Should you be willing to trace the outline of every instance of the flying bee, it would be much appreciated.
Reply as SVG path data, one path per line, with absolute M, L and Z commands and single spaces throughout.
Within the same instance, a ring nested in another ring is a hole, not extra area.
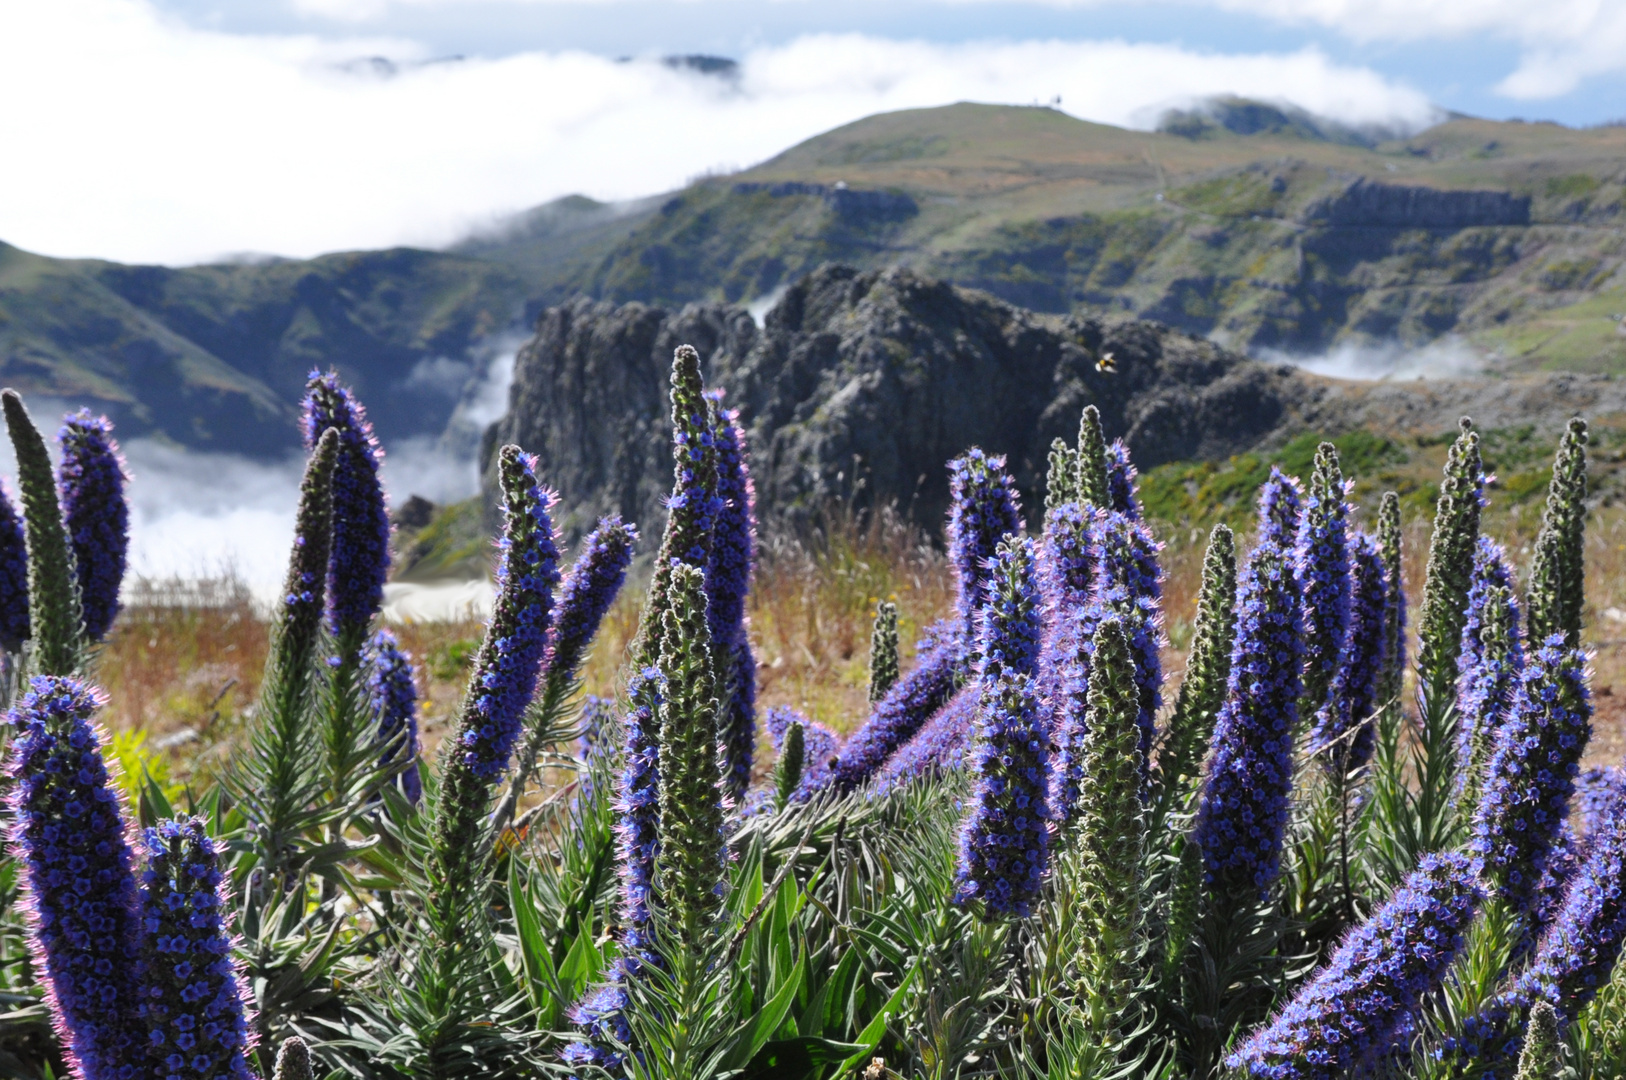
M 1110 350 L 1099 355 L 1094 366 L 1096 371 L 1107 373 L 1116 373 L 1117 369 L 1117 362 L 1115 356 Z

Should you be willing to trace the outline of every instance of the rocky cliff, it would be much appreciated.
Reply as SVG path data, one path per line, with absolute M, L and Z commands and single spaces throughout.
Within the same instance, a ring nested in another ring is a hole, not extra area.
M 760 511 L 767 518 L 807 515 L 834 498 L 863 506 L 893 502 L 935 535 L 948 502 L 945 463 L 971 445 L 1007 455 L 1031 517 L 1040 506 L 1049 445 L 1058 435 L 1073 440 L 1082 407 L 1098 406 L 1108 437 L 1124 437 L 1141 467 L 1279 448 L 1306 430 L 1331 437 L 1362 429 L 1402 437 L 1448 434 L 1465 412 L 1485 428 L 1549 431 L 1579 412 L 1598 420 L 1626 415 L 1626 380 L 1570 372 L 1428 381 L 1349 382 L 1319 377 L 1293 367 L 1257 362 L 1156 322 L 1038 314 L 906 269 L 867 271 L 829 264 L 792 285 L 759 327 L 741 307 L 699 302 L 675 310 L 581 299 L 545 310 L 518 356 L 508 412 L 485 432 L 481 465 L 491 505 L 495 449 L 508 441 L 540 454 L 543 476 L 561 492 L 559 522 L 572 537 L 612 510 L 637 519 L 652 547 L 665 514 L 660 500 L 671 484 L 667 382 L 672 350 L 685 341 L 701 350 L 709 386 L 723 388 L 748 423 Z
M 1084 404 L 1098 405 L 1109 436 L 1124 436 L 1144 467 L 1182 458 L 1225 456 L 1259 443 L 1309 394 L 1309 380 L 1290 369 L 1253 362 L 1201 340 L 1149 322 L 1044 316 L 902 269 L 865 272 L 827 265 L 792 286 L 759 328 L 741 308 L 695 303 L 677 310 L 579 300 L 547 310 L 517 360 L 509 410 L 486 434 L 481 467 L 488 478 L 496 447 L 514 441 L 542 458 L 542 473 L 560 490 L 564 529 L 574 534 L 611 509 L 635 516 L 652 536 L 671 478 L 665 383 L 672 349 L 692 342 L 706 360 L 708 382 L 741 407 L 750 429 L 759 504 L 765 514 L 806 514 L 832 499 L 895 503 L 934 528 L 948 504 L 944 463 L 972 444 L 1007 455 L 1030 508 L 1037 505 L 1051 439 L 1073 436 Z

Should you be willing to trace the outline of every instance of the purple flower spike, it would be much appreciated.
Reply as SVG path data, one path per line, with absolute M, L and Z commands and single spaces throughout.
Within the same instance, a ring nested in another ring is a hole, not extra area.
M 14 851 L 22 863 L 24 888 L 31 924 L 31 943 L 69 1064 L 83 1080 L 124 1080 L 135 1077 L 140 1054 L 137 989 L 141 978 L 139 897 L 118 789 L 111 782 L 90 717 L 102 703 L 101 693 L 77 679 L 37 676 L 8 718 L 14 728 L 12 813 Z
M 1320 709 L 1309 745 L 1325 750 L 1327 764 L 1335 773 L 1360 768 L 1370 760 L 1374 747 L 1373 713 L 1378 705 L 1377 694 L 1386 659 L 1389 594 L 1381 554 L 1373 538 L 1358 533 L 1353 546 L 1353 587 L 1350 619 L 1343 658 L 1332 686 L 1329 702 Z
M 949 560 L 955 575 L 957 590 L 956 608 L 964 636 L 968 639 L 975 633 L 974 620 L 986 597 L 988 579 L 986 568 L 1002 538 L 1021 532 L 1019 500 L 1013 479 L 1005 471 L 1006 459 L 1000 455 L 988 455 L 976 447 L 949 463 L 951 502 L 947 531 Z
M 1292 746 L 1300 690 L 1301 646 L 1300 599 L 1288 552 L 1267 540 L 1254 549 L 1240 577 L 1236 609 L 1236 627 L 1226 699 L 1216 719 L 1211 763 L 1204 780 L 1195 833 L 1204 857 L 1205 880 L 1214 896 L 1264 896 L 1277 875 L 1293 777 Z
M 1591 705 L 1586 684 L 1586 658 L 1579 650 L 1566 650 L 1562 634 L 1553 636 L 1528 659 L 1507 718 L 1497 732 L 1469 845 L 1487 882 L 1518 912 L 1527 912 L 1549 860 L 1553 844 L 1567 815 L 1581 757 L 1591 733 Z
M 583 542 L 582 549 L 561 585 L 543 663 L 544 674 L 550 678 L 573 679 L 579 666 L 603 619 L 622 587 L 638 536 L 635 526 L 623 522 L 619 516 L 611 515 L 600 520 L 596 528 Z
M 1293 548 L 1300 526 L 1301 508 L 1304 496 L 1303 487 L 1297 478 L 1282 472 L 1279 467 L 1273 466 L 1269 478 L 1258 495 L 1259 536 L 1258 541 L 1261 545 L 1267 542 L 1275 543 L 1285 550 Z
M 420 750 L 417 721 L 417 695 L 410 654 L 401 649 L 394 634 L 388 630 L 381 630 L 373 638 L 368 647 L 367 693 L 376 729 L 375 741 L 381 752 L 380 765 L 405 764 L 397 779 L 402 792 L 413 806 L 419 802 L 422 792 L 418 763 Z
M 0 481 L 0 649 L 12 653 L 19 652 L 22 642 L 30 637 L 27 547 L 22 521 L 17 513 L 8 488 Z
M 332 481 L 332 534 L 328 596 L 330 629 L 336 637 L 363 634 L 380 609 L 390 564 L 389 543 L 391 526 L 385 497 L 378 473 L 383 454 L 361 403 L 333 371 L 324 375 L 314 370 L 309 376 L 303 414 L 305 448 L 312 449 L 324 430 L 331 427 L 339 431 L 340 447 Z
M 1457 756 L 1460 792 L 1469 801 L 1477 799 L 1494 739 L 1509 709 L 1523 666 L 1523 649 L 1519 634 L 1520 614 L 1516 591 L 1517 582 L 1500 545 L 1481 535 L 1476 548 L 1458 660 L 1457 707 Z
M 1554 921 L 1543 937 L 1531 968 L 1520 978 L 1517 989 L 1524 1002 L 1544 1000 L 1553 1006 L 1563 1024 L 1572 1021 L 1610 978 L 1626 938 L 1626 799 L 1617 794 L 1612 800 L 1597 831 L 1591 835 L 1584 858 Z
M 1048 859 L 1049 828 L 1047 802 L 1049 783 L 1048 745 L 1039 705 L 1028 676 L 1007 671 L 990 683 L 984 683 L 979 704 L 977 738 L 971 754 L 971 767 L 976 779 L 969 815 L 961 834 L 957 902 L 980 902 L 984 918 L 1026 917 L 1039 894 Z
M 1587 838 L 1597 833 L 1609 822 L 1616 800 L 1626 796 L 1626 770 L 1618 766 L 1595 766 L 1584 771 L 1578 779 L 1576 796 L 1581 838 Z
M 1046 607 L 1053 615 L 1067 609 L 1075 609 L 1087 602 L 1095 580 L 1099 551 L 1094 529 L 1095 514 L 1076 503 L 1065 503 L 1050 510 L 1047 515 L 1039 552 L 1039 578 L 1046 600 Z
M 923 727 L 888 759 L 876 775 L 875 790 L 883 794 L 964 766 L 974 735 L 978 702 L 980 694 L 978 683 L 973 681 L 959 689 Z
M 58 473 L 62 517 L 74 552 L 85 636 L 100 641 L 110 629 L 119 609 L 119 591 L 127 567 L 129 511 L 125 496 L 126 473 L 110 421 L 83 409 L 66 417 L 57 437 L 63 454 Z
M 220 850 L 198 820 L 184 817 L 144 830 L 148 867 L 143 873 L 144 954 L 147 977 L 143 1007 L 152 1073 L 166 1078 L 251 1080 L 255 1076 L 247 1061 L 255 1039 L 248 1015 L 249 990 L 233 959 L 229 922 L 230 904 L 220 863 Z
M 764 723 L 776 755 L 780 752 L 786 732 L 793 722 L 802 724 L 804 742 L 802 774 L 801 781 L 792 797 L 792 801 L 803 801 L 828 785 L 830 772 L 839 752 L 839 738 L 828 727 L 810 719 L 795 709 L 784 707 L 773 707 L 765 712 Z
M 634 961 L 650 948 L 649 928 L 652 917 L 650 906 L 659 841 L 659 730 L 658 707 L 666 685 L 659 669 L 652 667 L 633 675 L 627 691 L 631 707 L 625 719 L 625 755 L 617 806 L 617 835 L 620 849 L 623 911 L 626 922 L 625 948 Z
M 1139 521 L 1141 516 L 1138 504 L 1138 471 L 1132 462 L 1128 448 L 1121 439 L 1116 439 L 1107 448 L 1107 470 L 1110 507 L 1112 511 L 1122 514 L 1133 521 Z
M 756 733 L 756 663 L 746 632 L 745 606 L 751 579 L 755 542 L 754 487 L 749 471 L 747 439 L 739 422 L 739 411 L 721 408 L 721 392 L 710 393 L 716 418 L 714 436 L 717 458 L 717 497 L 723 502 L 715 522 L 709 562 L 705 570 L 705 586 L 708 599 L 707 620 L 712 639 L 722 707 L 718 720 L 720 740 L 724 750 L 724 783 L 732 797 L 739 799 L 749 785 Z
M 1032 688 L 1041 627 L 1032 540 L 1013 538 L 1000 545 L 989 569 L 990 596 L 979 618 L 979 696 L 976 740 L 969 758 L 976 781 L 970 814 L 962 831 L 957 900 L 980 902 L 985 917 L 1028 916 L 1048 862 L 1049 743 L 1042 708 Z
M 1470 861 L 1459 854 L 1427 855 L 1391 898 L 1350 934 L 1331 959 L 1281 1012 L 1226 1060 L 1226 1066 L 1261 1080 L 1332 1080 L 1351 1075 L 1392 1048 L 1410 1025 L 1421 999 L 1438 987 L 1462 945 L 1481 898 Z
M 1323 442 L 1318 450 L 1294 545 L 1294 571 L 1302 590 L 1305 665 L 1300 714 L 1313 715 L 1324 707 L 1341 664 L 1348 631 L 1352 585 L 1347 519 L 1350 509 L 1345 500 L 1346 490 L 1334 445 Z
M 910 741 L 945 704 L 955 692 L 960 671 L 964 668 L 967 648 L 955 625 L 946 621 L 928 628 L 917 645 L 917 662 L 875 706 L 868 721 L 848 737 L 829 779 L 841 791 L 850 791 L 870 778 L 898 749 Z

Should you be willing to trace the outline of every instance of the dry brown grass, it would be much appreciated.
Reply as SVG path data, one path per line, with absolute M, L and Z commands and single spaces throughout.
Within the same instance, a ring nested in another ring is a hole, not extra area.
M 891 598 L 900 605 L 900 637 L 908 666 L 919 630 L 949 613 L 954 597 L 945 556 L 923 532 L 890 513 L 861 516 L 837 509 L 802 530 L 781 529 L 764 536 L 749 611 L 762 706 L 791 705 L 843 732 L 866 717 L 870 624 L 877 600 Z M 138 594 L 123 613 L 98 661 L 98 679 L 111 695 L 106 720 L 113 728 L 144 728 L 153 744 L 165 744 L 177 780 L 212 771 L 238 735 L 258 689 L 268 632 L 242 589 L 217 583 L 205 599 L 172 583 Z M 1605 506 L 1591 513 L 1587 542 L 1588 595 L 1586 642 L 1594 652 L 1596 728 L 1588 763 L 1618 763 L 1626 751 L 1626 507 Z M 393 628 L 418 665 L 424 742 L 431 753 L 452 723 L 483 628 L 478 621 L 406 624 Z M 1164 605 L 1170 642 L 1164 659 L 1169 701 L 1178 685 L 1190 639 L 1207 530 L 1157 524 L 1165 549 Z M 611 609 L 583 671 L 586 692 L 612 697 L 620 690 L 642 603 L 642 582 L 634 580 Z M 1540 504 L 1498 509 L 1494 497 L 1485 530 L 1505 543 L 1523 572 L 1539 520 Z M 1422 511 L 1408 512 L 1405 528 L 1406 580 L 1414 611 L 1421 598 L 1430 521 Z M 1237 537 L 1244 553 L 1253 538 Z

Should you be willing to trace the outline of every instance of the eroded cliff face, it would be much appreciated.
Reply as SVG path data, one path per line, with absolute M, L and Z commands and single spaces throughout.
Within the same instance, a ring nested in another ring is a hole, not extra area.
M 973 444 L 1007 456 L 1031 511 L 1038 506 L 1049 445 L 1057 435 L 1073 440 L 1083 406 L 1096 403 L 1109 436 L 1124 436 L 1143 468 L 1181 458 L 1225 456 L 1255 445 L 1279 427 L 1290 409 L 1313 393 L 1307 379 L 1290 369 L 1261 364 L 1155 323 L 1044 316 L 902 269 L 865 272 L 827 265 L 792 286 L 758 329 L 742 308 L 694 303 L 676 311 L 578 300 L 546 311 L 517 360 L 509 412 L 486 433 L 481 466 L 489 480 L 496 447 L 512 441 L 541 456 L 542 472 L 561 494 L 560 521 L 567 534 L 578 534 L 611 509 L 636 518 L 650 536 L 658 528 L 671 478 L 666 383 L 672 349 L 686 341 L 701 350 L 709 385 L 723 388 L 749 424 L 759 506 L 766 515 L 811 513 L 833 498 L 863 506 L 892 502 L 934 530 L 947 506 L 946 462 Z

